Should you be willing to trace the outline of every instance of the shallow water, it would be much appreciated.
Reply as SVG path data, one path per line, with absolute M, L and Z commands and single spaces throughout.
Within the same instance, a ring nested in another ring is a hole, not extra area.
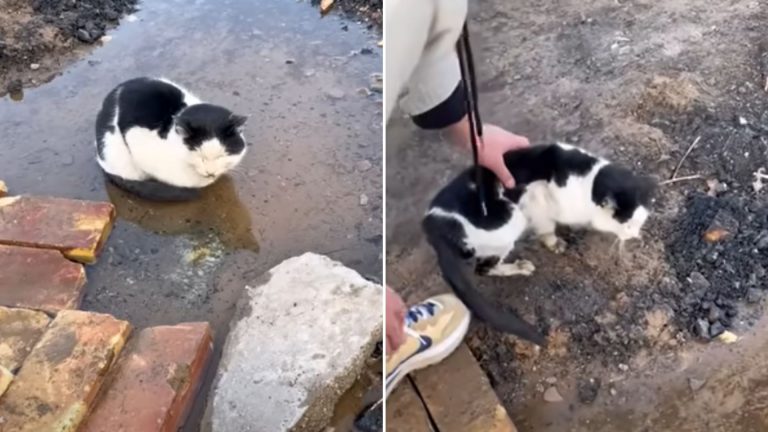
M 244 285 L 284 259 L 309 251 L 326 254 L 370 277 L 381 279 L 381 102 L 378 94 L 367 95 L 359 89 L 368 87 L 370 74 L 381 71 L 380 36 L 361 25 L 333 15 L 320 19 L 317 9 L 293 0 L 162 0 L 146 0 L 134 19 L 123 19 L 120 26 L 108 34 L 113 38 L 64 70 L 62 75 L 38 88 L 26 90 L 19 102 L 7 97 L 0 101 L 0 176 L 14 193 L 113 201 L 118 209 L 118 221 L 98 264 L 88 268 L 89 284 L 83 307 L 130 320 L 137 328 L 197 320 L 211 321 L 216 333 L 217 348 L 221 348 L 234 307 Z M 106 185 L 95 161 L 93 123 L 103 97 L 120 81 L 142 75 L 167 77 L 184 85 L 203 99 L 251 116 L 245 132 L 251 147 L 240 168 L 207 190 L 200 201 L 181 204 L 146 203 Z M 374 54 L 359 55 L 360 48 L 371 48 Z

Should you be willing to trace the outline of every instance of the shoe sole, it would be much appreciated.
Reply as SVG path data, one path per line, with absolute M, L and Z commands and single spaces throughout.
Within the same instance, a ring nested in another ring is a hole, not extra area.
M 452 335 L 433 347 L 421 353 L 414 356 L 401 364 L 397 375 L 386 387 L 385 400 L 402 379 L 413 371 L 429 367 L 442 361 L 455 351 L 462 342 L 467 332 L 471 317 L 468 313 Z

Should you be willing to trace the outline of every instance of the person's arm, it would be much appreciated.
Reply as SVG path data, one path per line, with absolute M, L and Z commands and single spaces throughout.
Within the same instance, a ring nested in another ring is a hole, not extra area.
M 446 101 L 456 89 L 460 79 L 460 71 L 455 46 L 461 33 L 467 10 L 467 0 L 387 0 L 385 11 L 385 44 L 386 54 L 385 75 L 386 79 L 385 94 L 385 103 L 386 121 L 388 122 L 395 107 L 399 103 L 400 108 L 408 115 L 416 117 L 429 111 Z
M 415 124 L 423 129 L 444 130 L 450 141 L 465 149 L 471 149 L 466 108 L 456 44 L 462 32 L 467 13 L 467 0 L 387 0 L 385 23 L 386 66 L 385 107 L 387 124 L 398 100 L 401 109 L 412 118 Z M 492 125 L 484 125 L 483 142 L 479 149 L 479 163 L 494 172 L 508 189 L 515 186 L 514 178 L 504 164 L 503 154 L 508 151 L 527 146 L 529 140 Z

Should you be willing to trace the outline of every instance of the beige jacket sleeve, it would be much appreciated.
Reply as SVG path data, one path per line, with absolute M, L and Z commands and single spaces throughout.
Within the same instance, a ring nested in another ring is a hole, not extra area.
M 448 98 L 460 81 L 460 69 L 455 48 L 465 22 L 467 11 L 467 0 L 385 0 L 385 99 L 386 121 L 388 122 L 397 103 L 407 115 L 417 115 L 430 110 Z

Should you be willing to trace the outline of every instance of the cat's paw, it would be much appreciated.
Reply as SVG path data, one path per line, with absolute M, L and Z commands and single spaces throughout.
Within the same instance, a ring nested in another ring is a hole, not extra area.
M 531 262 L 527 260 L 517 260 L 516 262 L 510 263 L 499 264 L 488 271 L 487 275 L 503 277 L 519 275 L 528 276 L 532 275 L 535 270 L 535 265 Z
M 567 243 L 565 241 L 554 234 L 548 234 L 541 237 L 541 240 L 545 247 L 556 254 L 560 254 L 564 253 L 567 247 Z
M 515 266 L 519 273 L 516 274 L 528 276 L 532 275 L 535 271 L 536 267 L 531 261 L 527 260 L 521 260 L 514 261 L 511 265 Z

